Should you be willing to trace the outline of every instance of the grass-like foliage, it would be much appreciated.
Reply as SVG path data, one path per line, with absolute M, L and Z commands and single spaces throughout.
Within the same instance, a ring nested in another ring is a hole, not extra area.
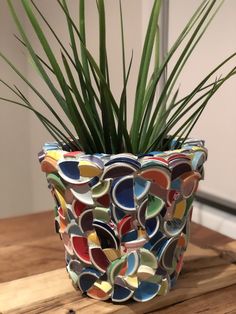
M 123 66 L 123 86 L 120 99 L 116 100 L 110 87 L 106 38 L 105 0 L 96 0 L 99 20 L 99 61 L 95 59 L 86 46 L 86 38 L 85 17 L 86 1 L 78 0 L 79 12 L 79 21 L 73 20 L 66 0 L 55 0 L 55 4 L 59 6 L 63 13 L 68 31 L 68 36 L 65 40 L 70 42 L 70 51 L 57 34 L 57 30 L 52 27 L 41 10 L 32 0 L 21 0 L 22 5 L 46 57 L 42 58 L 32 45 L 22 22 L 19 18 L 11 0 L 7 0 L 11 14 L 17 26 L 20 36 L 15 36 L 25 48 L 30 56 L 38 73 L 45 82 L 61 108 L 68 119 L 64 119 L 58 112 L 57 107 L 50 104 L 47 100 L 15 66 L 2 52 L 0 55 L 35 94 L 54 117 L 56 122 L 39 112 L 16 85 L 12 86 L 2 79 L 1 81 L 17 97 L 13 99 L 0 98 L 2 100 L 25 107 L 32 111 L 39 119 L 56 141 L 67 143 L 71 150 L 83 150 L 87 153 L 103 152 L 110 153 L 130 152 L 136 154 L 143 153 L 153 150 L 167 150 L 173 138 L 178 138 L 181 145 L 186 139 L 211 98 L 222 85 L 226 81 L 235 74 L 236 66 L 223 77 L 215 78 L 217 71 L 235 56 L 235 52 L 212 70 L 188 95 L 179 100 L 176 83 L 184 66 L 223 2 L 218 0 L 204 0 L 193 15 L 163 59 L 159 58 L 160 43 L 159 26 L 158 26 L 161 7 L 163 0 L 155 0 L 149 20 L 142 52 L 135 94 L 135 100 L 130 131 L 127 125 L 127 111 L 128 106 L 127 87 L 132 66 L 132 56 L 127 63 L 125 49 L 125 43 L 121 0 L 112 0 L 119 1 L 120 8 L 121 48 L 121 54 Z M 169 63 L 174 56 L 178 56 L 172 70 L 167 75 L 166 81 L 156 98 L 156 92 Z M 61 49 L 61 61 L 56 58 L 47 35 L 48 31 L 53 35 Z M 48 28 L 47 34 L 43 31 L 42 23 Z M 52 77 L 56 80 L 56 85 Z M 153 56 L 154 62 L 151 62 Z

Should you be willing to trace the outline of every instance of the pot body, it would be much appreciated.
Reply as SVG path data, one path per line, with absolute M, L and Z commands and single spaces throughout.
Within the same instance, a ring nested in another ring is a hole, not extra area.
M 184 251 L 186 250 L 189 238 L 189 231 L 194 193 L 196 192 L 199 180 L 203 178 L 203 164 L 208 156 L 202 141 L 194 140 L 188 140 L 181 149 L 162 152 L 154 152 L 141 156 L 135 156 L 127 153 L 114 155 L 101 154 L 87 155 L 82 152 L 67 152 L 57 143 L 45 144 L 44 149 L 39 158 L 42 170 L 46 173 L 48 184 L 55 201 L 55 224 L 65 248 L 66 267 L 74 286 L 94 299 L 105 300 L 110 298 L 115 302 L 124 302 L 130 298 L 142 302 L 147 301 L 158 295 L 165 295 L 174 285 L 182 268 Z

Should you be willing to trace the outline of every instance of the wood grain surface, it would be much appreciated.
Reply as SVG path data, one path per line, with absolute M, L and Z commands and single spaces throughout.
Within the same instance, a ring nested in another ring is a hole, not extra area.
M 151 301 L 143 304 L 133 302 L 116 306 L 110 302 L 101 302 L 82 296 L 80 292 L 73 290 L 64 267 L 64 252 L 62 244 L 58 237 L 54 232 L 52 211 L 38 214 L 11 219 L 0 220 L 0 283 L 0 313 L 64 313 L 68 314 L 79 313 L 158 313 L 188 313 L 227 313 L 236 314 L 236 264 L 236 242 L 215 232 L 194 224 L 192 226 L 191 244 L 186 254 L 184 268 L 176 287 L 171 293 L 164 297 L 158 297 Z
M 65 267 L 64 256 L 64 247 L 54 229 L 54 215 L 52 211 L 48 212 L 30 215 L 14 218 L 0 220 L 0 282 L 8 281 L 32 275 L 41 273 L 60 268 Z
M 185 300 L 187 301 L 175 304 L 175 306 L 169 306 L 161 310 L 150 312 L 150 314 L 158 313 L 159 314 L 174 314 L 178 313 L 187 314 L 191 313 L 195 314 L 199 313 L 212 314 L 235 314 L 236 312 L 235 290 L 236 286 L 232 285 L 224 289 L 217 290 L 206 294 L 203 296 L 196 297 L 193 299 Z M 221 302 L 218 301 L 221 300 Z

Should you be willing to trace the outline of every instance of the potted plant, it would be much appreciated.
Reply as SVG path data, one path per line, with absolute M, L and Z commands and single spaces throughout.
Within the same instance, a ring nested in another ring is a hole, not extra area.
M 33 1 L 21 0 L 25 12 L 45 54 L 45 59 L 38 54 L 32 45 L 12 3 L 8 0 L 9 7 L 20 34 L 17 38 L 26 49 L 42 79 L 48 86 L 66 119 L 59 113 L 58 109 L 47 101 L 43 94 L 38 91 L 4 54 L 0 55 L 21 78 L 42 102 L 54 118 L 55 123 L 47 116 L 38 111 L 17 86 L 12 86 L 3 80 L 0 81 L 17 97 L 13 100 L 0 97 L 1 100 L 17 104 L 30 110 L 36 115 L 56 142 L 46 143 L 39 155 L 41 167 L 46 176 L 52 194 L 55 200 L 55 226 L 65 246 L 67 270 L 74 286 L 93 298 L 101 300 L 111 299 L 115 302 L 123 302 L 131 298 L 137 301 L 147 301 L 158 295 L 164 295 L 172 288 L 176 281 L 183 265 L 183 255 L 188 243 L 192 204 L 199 180 L 203 178 L 203 165 L 207 157 L 207 151 L 202 140 L 189 139 L 190 133 L 212 96 L 235 72 L 235 67 L 222 77 L 215 78 L 216 72 L 235 56 L 235 52 L 217 66 L 185 97 L 179 98 L 176 82 L 185 64 L 221 5 L 217 0 L 203 1 L 184 28 L 174 44 L 166 54 L 163 60 L 159 60 L 160 39 L 158 23 L 162 1 L 155 0 L 153 6 L 148 25 L 140 63 L 131 128 L 127 123 L 127 87 L 132 65 L 132 55 L 127 65 L 126 59 L 122 9 L 120 0 L 120 17 L 122 45 L 121 50 L 123 65 L 123 87 L 120 99 L 116 100 L 110 87 L 106 40 L 105 1 L 97 0 L 99 23 L 99 61 L 97 62 L 86 46 L 85 11 L 85 0 L 79 0 L 79 26 L 72 18 L 66 0 L 56 1 L 63 13 L 67 24 L 71 50 L 67 49 L 39 8 Z M 60 46 L 61 54 L 60 62 L 56 58 L 46 34 L 41 27 L 41 22 L 45 24 Z M 179 57 L 156 98 L 156 91 L 170 61 L 177 52 Z M 151 60 L 155 53 L 154 67 L 151 69 Z

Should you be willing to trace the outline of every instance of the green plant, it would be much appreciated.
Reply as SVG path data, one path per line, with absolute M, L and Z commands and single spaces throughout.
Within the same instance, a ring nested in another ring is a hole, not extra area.
M 210 99 L 226 80 L 236 73 L 236 66 L 224 76 L 209 82 L 218 70 L 234 57 L 236 53 L 232 54 L 214 69 L 184 98 L 178 99 L 179 90 L 176 86 L 176 82 L 184 66 L 223 2 L 216 0 L 204 0 L 186 25 L 174 44 L 165 56 L 163 60 L 159 60 L 160 37 L 158 23 L 162 0 L 155 0 L 150 17 L 143 48 L 136 88 L 134 109 L 131 130 L 127 128 L 127 86 L 132 64 L 132 55 L 127 68 L 125 49 L 125 43 L 121 0 L 119 0 L 122 45 L 121 49 L 123 64 L 123 88 L 119 101 L 115 100 L 110 87 L 106 38 L 105 4 L 103 0 L 96 0 L 99 19 L 99 62 L 96 62 L 86 46 L 85 11 L 85 0 L 79 0 L 79 27 L 72 18 L 66 0 L 56 0 L 57 4 L 63 12 L 68 29 L 68 34 L 72 51 L 68 51 L 37 5 L 31 0 L 21 0 L 25 12 L 48 60 L 45 60 L 38 55 L 31 43 L 12 3 L 8 0 L 9 7 L 20 34 L 17 38 L 26 48 L 39 74 L 46 83 L 71 124 L 69 127 L 56 110 L 45 98 L 20 72 L 4 54 L 0 55 L 9 65 L 34 92 L 53 115 L 58 124 L 53 123 L 33 106 L 17 86 L 11 86 L 3 80 L 0 81 L 17 96 L 16 100 L 1 97 L 0 99 L 23 106 L 34 112 L 53 137 L 58 141 L 66 142 L 71 150 L 83 150 L 88 153 L 103 152 L 109 153 L 130 152 L 135 154 L 152 150 L 159 150 L 168 149 L 169 145 L 174 138 L 178 138 L 177 143 L 181 144 L 185 141 Z M 61 65 L 55 57 L 46 34 L 42 31 L 41 23 L 45 23 L 48 29 L 56 39 L 61 49 Z M 180 53 L 177 60 L 157 98 L 155 96 L 159 82 L 171 59 L 176 53 Z M 151 58 L 155 54 L 155 67 L 151 70 Z M 60 88 L 56 88 L 51 78 L 52 74 L 57 81 Z M 180 120 L 180 125 L 176 131 L 172 130 Z

